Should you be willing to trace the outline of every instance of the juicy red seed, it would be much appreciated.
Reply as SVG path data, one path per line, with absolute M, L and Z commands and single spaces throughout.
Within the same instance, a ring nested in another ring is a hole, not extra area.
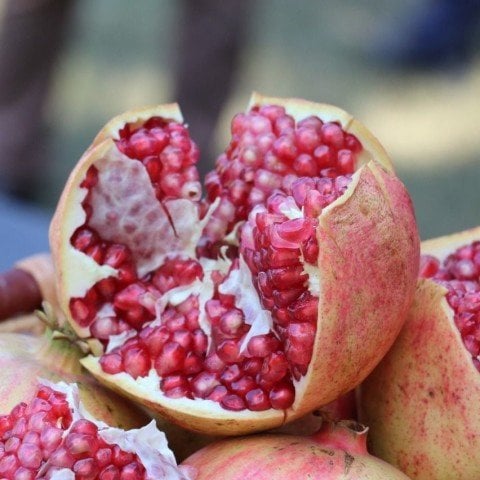
M 98 243 L 98 238 L 97 234 L 88 228 L 79 228 L 74 234 L 71 241 L 72 245 L 77 249 L 84 252 L 89 248 L 93 246 L 97 241 Z
M 74 457 L 63 447 L 61 447 L 51 454 L 49 458 L 49 465 L 56 467 L 68 468 L 72 468 L 75 461 Z
M 132 376 L 135 380 L 138 377 L 143 377 L 147 376 L 151 366 L 151 361 L 149 356 L 145 348 L 137 347 L 139 348 L 132 348 L 123 353 L 123 364 L 125 372 Z
M 104 470 L 103 469 L 99 475 L 99 480 L 120 480 L 120 470 L 114 465 L 109 465 Z
M 95 453 L 94 457 L 99 467 L 102 468 L 107 467 L 105 466 L 110 465 L 112 457 L 112 450 L 109 448 L 99 448 Z
M 207 371 L 214 372 L 221 372 L 225 366 L 225 364 L 216 353 L 212 353 L 207 356 L 205 360 L 204 365 L 207 370 Z
M 154 366 L 159 376 L 169 375 L 181 371 L 183 367 L 186 356 L 186 351 L 182 346 L 175 342 L 168 342 L 165 346 L 161 354 L 155 359 Z
M 249 391 L 253 390 L 257 387 L 257 383 L 255 381 L 252 377 L 246 375 L 236 381 L 231 383 L 230 388 L 231 392 L 240 396 L 244 398 Z
M 235 381 L 239 380 L 243 374 L 243 373 L 240 369 L 238 364 L 234 364 L 226 367 L 225 368 L 222 372 L 220 376 L 220 378 L 221 382 L 228 385 Z
M 123 467 L 120 477 L 120 480 L 138 480 L 143 479 L 144 474 L 145 470 L 144 467 L 137 462 L 133 462 Z
M 4 478 L 14 478 L 14 474 L 18 467 L 20 466 L 17 457 L 12 454 L 10 455 L 6 455 L 0 459 L 0 475 Z
M 118 445 L 114 445 L 112 449 L 112 460 L 115 465 L 119 467 L 123 467 L 123 466 L 127 465 L 135 460 L 135 457 L 133 453 L 123 451 Z
M 235 336 L 239 333 L 244 325 L 244 321 L 242 312 L 238 310 L 230 310 L 220 318 L 220 328 L 225 335 Z
M 109 374 L 114 374 L 121 373 L 124 369 L 123 365 L 123 361 L 121 355 L 117 353 L 111 353 L 105 354 L 100 358 L 100 364 L 103 370 L 104 371 Z
M 480 370 L 480 363 L 478 359 L 480 352 L 480 242 L 474 242 L 459 248 L 442 263 L 436 258 L 427 254 L 421 257 L 420 266 L 420 276 L 433 279 L 448 288 L 446 297 L 449 304 L 454 311 L 454 321 L 461 334 L 465 347 L 472 357 L 473 364 Z
M 271 408 L 271 406 L 268 395 L 262 390 L 258 388 L 251 390 L 246 394 L 245 399 L 248 409 L 254 411 L 262 411 Z
M 250 355 L 261 358 L 266 357 L 280 348 L 280 342 L 274 337 L 270 335 L 258 335 L 251 338 L 248 343 L 247 348 Z
M 154 357 L 158 356 L 162 350 L 164 346 L 170 339 L 171 333 L 165 326 L 155 327 L 145 338 L 144 341 L 148 349 L 151 356 Z
M 197 355 L 201 355 L 205 354 L 207 347 L 208 343 L 208 339 L 206 335 L 201 329 L 197 329 L 192 333 L 193 345 L 193 350 Z
M 160 382 L 160 386 L 163 392 L 164 391 L 169 390 L 180 387 L 188 387 L 188 382 L 187 380 L 184 376 L 176 374 L 178 375 L 173 375 L 164 377 Z
M 80 433 L 69 433 L 66 438 L 64 444 L 65 447 L 69 453 L 75 456 L 81 454 L 89 452 L 94 449 L 95 438 L 93 436 Z
M 215 387 L 214 387 L 212 391 L 206 398 L 213 401 L 220 402 L 228 393 L 228 392 L 227 388 L 223 385 L 219 385 Z
M 96 436 L 98 432 L 98 427 L 93 422 L 86 419 L 79 419 L 74 422 L 71 427 L 70 432 L 73 433 L 79 433 L 87 435 Z
M 220 385 L 218 374 L 214 373 L 206 372 L 200 372 L 191 382 L 191 386 L 193 394 L 198 397 L 203 398 L 207 397 L 217 385 Z
M 248 374 L 253 376 L 260 372 L 263 363 L 263 359 L 257 358 L 248 358 L 243 361 L 242 367 L 243 371 Z
M 234 340 L 226 340 L 221 342 L 217 348 L 217 354 L 222 361 L 228 364 L 236 362 L 241 361 L 242 356 L 240 353 L 240 348 L 238 343 Z
M 272 383 L 277 382 L 281 380 L 287 375 L 289 366 L 288 362 L 284 353 L 282 352 L 275 352 L 268 357 L 264 359 L 261 370 L 261 377 L 265 380 Z
M 87 458 L 76 461 L 73 466 L 73 473 L 80 478 L 94 478 L 98 473 L 98 467 L 95 462 L 93 458 Z
M 232 394 L 227 394 L 221 399 L 220 403 L 222 407 L 228 410 L 235 411 L 239 411 L 243 410 L 247 407 L 246 406 L 245 402 L 240 396 Z
M 269 393 L 269 399 L 273 409 L 287 409 L 292 405 L 294 401 L 295 393 L 293 386 L 290 384 L 285 383 L 283 384 L 275 385 Z

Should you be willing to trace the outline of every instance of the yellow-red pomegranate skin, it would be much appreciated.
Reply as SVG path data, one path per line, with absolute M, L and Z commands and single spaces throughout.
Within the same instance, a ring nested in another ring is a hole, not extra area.
M 206 447 L 185 460 L 182 464 L 196 468 L 198 472 L 197 480 L 245 480 L 249 479 L 262 480 L 295 480 L 308 478 L 330 480 L 386 480 L 409 480 L 406 476 L 390 465 L 368 454 L 365 445 L 366 428 L 363 432 L 353 431 L 342 425 L 325 424 L 319 432 L 309 437 L 286 435 L 256 435 L 221 441 Z
M 459 332 L 454 322 L 453 311 L 446 299 L 447 289 L 429 279 L 420 279 L 418 284 L 413 305 L 409 312 L 406 322 L 393 347 L 379 365 L 361 386 L 360 403 L 360 419 L 370 426 L 369 440 L 374 454 L 395 465 L 413 479 L 424 480 L 471 480 L 480 476 L 480 379 L 471 357 L 464 346 Z M 442 259 L 459 247 L 480 239 L 480 227 L 468 231 L 427 241 L 422 243 L 422 253 L 433 255 Z

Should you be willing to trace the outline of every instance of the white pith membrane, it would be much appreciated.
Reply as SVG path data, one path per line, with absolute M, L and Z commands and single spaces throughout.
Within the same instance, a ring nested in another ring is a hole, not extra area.
M 68 404 L 71 416 L 71 423 L 66 429 L 61 424 L 56 425 L 63 430 L 61 438 L 54 451 L 48 456 L 47 460 L 42 462 L 34 476 L 39 479 L 46 478 L 53 480 L 73 480 L 84 477 L 76 475 L 74 471 L 69 468 L 58 467 L 51 463 L 54 453 L 62 449 L 70 431 L 75 427 L 75 422 L 82 420 L 87 420 L 95 425 L 98 429 L 97 436 L 110 446 L 118 446 L 123 451 L 136 455 L 145 469 L 145 479 L 156 480 L 162 479 L 169 480 L 191 480 L 192 470 L 187 467 L 177 466 L 176 460 L 173 453 L 168 447 L 168 443 L 164 433 L 158 430 L 153 420 L 147 425 L 139 429 L 134 429 L 127 431 L 109 426 L 103 422 L 96 419 L 89 414 L 79 399 L 78 385 L 62 382 L 54 383 L 44 379 L 39 379 L 39 387 L 47 387 L 57 394 L 62 394 Z M 27 432 L 36 432 L 35 421 L 30 420 L 37 414 L 33 413 L 28 423 Z M 17 471 L 14 478 L 25 478 L 26 472 Z M 95 479 L 100 474 L 101 470 L 95 475 L 88 478 Z M 1 459 L 10 452 L 2 451 Z M 86 458 L 78 451 L 79 459 Z M 12 430 L 12 434 L 16 436 L 15 429 L 15 425 Z M 26 468 L 20 463 L 20 470 Z M 61 421 L 64 417 L 59 417 L 57 423 Z M 44 412 L 41 409 L 38 413 Z
M 444 308 L 447 312 L 451 312 L 453 321 L 459 331 L 463 344 L 471 358 L 476 369 L 480 372 L 480 239 L 477 233 L 470 237 L 467 232 L 447 237 L 448 241 L 434 240 L 426 243 L 427 250 L 422 249 L 423 253 L 421 260 L 420 277 L 430 279 L 445 288 Z M 430 245 L 435 247 L 431 250 L 427 249 Z
M 198 302 L 199 326 L 208 336 L 208 348 L 212 346 L 211 325 L 204 305 L 215 295 L 234 296 L 234 306 L 243 311 L 245 324 L 251 328 L 239 340 L 240 354 L 244 353 L 251 337 L 272 333 L 273 320 L 271 311 L 264 308 L 248 266 L 242 254 L 234 268 L 226 245 L 216 259 L 197 257 L 196 251 L 204 226 L 208 223 L 218 206 L 219 198 L 211 205 L 207 213 L 200 214 L 199 204 L 186 198 L 158 201 L 146 170 L 141 163 L 121 154 L 112 143 L 103 147 L 103 153 L 93 162 L 97 171 L 98 184 L 90 189 L 79 186 L 74 193 L 75 213 L 69 217 L 76 220 L 67 227 L 73 233 L 86 224 L 96 231 L 102 241 L 126 245 L 131 253 L 140 279 L 169 261 L 196 261 L 202 269 L 203 278 L 197 278 L 187 284 L 181 284 L 161 294 L 149 291 L 141 295 L 142 304 L 152 318 L 142 324 L 141 329 L 157 327 L 165 323 L 162 317 L 169 309 L 179 307 L 194 296 Z M 133 376 L 124 372 L 111 374 L 101 370 L 97 359 L 89 357 L 85 363 L 120 388 L 153 403 L 174 402 L 179 409 L 202 411 L 228 417 L 232 415 L 215 401 L 198 397 L 167 398 L 160 388 L 161 378 L 152 364 L 145 375 Z M 105 265 L 99 265 L 92 257 L 68 245 L 69 255 L 78 260 L 78 271 L 69 277 L 67 290 L 72 298 L 83 298 L 92 286 L 101 280 L 120 277 L 118 269 Z M 300 247 L 298 257 L 306 289 L 312 297 L 318 298 L 321 289 L 318 267 L 313 263 L 306 262 Z M 127 328 L 103 340 L 105 352 L 114 355 L 126 342 L 135 340 L 138 330 Z M 287 220 L 303 219 L 304 213 L 290 195 L 281 206 L 281 212 Z M 103 302 L 91 322 L 109 320 L 116 314 L 111 302 Z M 302 394 L 306 371 L 290 379 L 298 396 Z M 238 223 L 230 232 L 228 244 L 239 244 L 235 234 L 240 229 Z M 88 219 L 82 204 L 87 197 L 93 212 Z M 244 408 L 234 412 L 237 417 L 251 417 L 253 413 Z M 85 336 L 90 336 L 89 327 L 76 325 L 77 330 Z M 353 190 L 359 175 L 355 174 L 347 189 Z M 221 280 L 212 280 L 211 271 L 220 274 Z M 335 200 L 323 209 L 335 208 Z M 279 334 L 273 329 L 273 337 L 279 338 Z

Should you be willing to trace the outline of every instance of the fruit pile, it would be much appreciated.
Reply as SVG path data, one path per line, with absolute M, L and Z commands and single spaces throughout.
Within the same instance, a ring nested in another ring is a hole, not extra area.
M 101 130 L 70 175 L 53 218 L 50 235 L 58 298 L 55 313 L 63 327 L 30 353 L 45 370 L 34 375 L 84 384 L 80 362 L 99 382 L 146 409 L 169 438 L 180 465 L 152 425 L 139 430 L 121 431 L 122 419 L 132 418 L 135 408 L 120 417 L 95 419 L 99 403 L 90 392 L 85 398 L 88 414 L 68 388 L 30 381 L 19 405 L 3 405 L 6 414 L 0 421 L 0 478 L 62 478 L 114 480 L 155 479 L 323 478 L 460 479 L 480 478 L 480 459 L 474 447 L 480 440 L 480 432 L 471 414 L 479 394 L 480 344 L 480 230 L 425 244 L 422 258 L 412 202 L 382 146 L 362 124 L 339 108 L 295 99 L 269 98 L 254 94 L 245 112 L 233 117 L 230 143 L 206 178 L 204 196 L 196 165 L 200 154 L 176 104 L 128 112 L 113 119 Z M 361 419 L 369 427 L 372 452 L 400 469 L 367 454 L 365 427 L 353 422 L 328 423 L 353 415 L 356 398 Z M 212 435 L 235 436 L 275 429 L 273 433 L 221 440 L 190 455 L 198 442 L 209 443 Z M 29 349 L 29 341 L 21 340 L 13 356 Z

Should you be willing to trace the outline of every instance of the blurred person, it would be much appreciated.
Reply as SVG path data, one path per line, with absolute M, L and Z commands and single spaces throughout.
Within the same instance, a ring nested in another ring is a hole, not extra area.
M 403 19 L 395 24 L 381 27 L 381 31 L 375 40 L 372 50 L 373 59 L 393 68 L 434 69 L 447 69 L 463 67 L 470 61 L 475 52 L 474 38 L 476 30 L 480 23 L 480 0 L 427 0 L 416 4 L 407 13 Z
M 44 116 L 49 90 L 57 61 L 68 38 L 69 24 L 73 18 L 74 0 L 8 0 L 5 7 L 3 24 L 0 28 L 0 188 L 13 198 L 30 201 L 37 200 L 41 184 L 40 177 L 46 173 L 48 153 L 45 139 L 47 132 L 44 122 Z M 203 158 L 211 159 L 211 136 L 221 109 L 230 92 L 241 49 L 250 0 L 180 0 L 180 31 L 174 68 L 174 93 L 190 126 L 192 136 L 199 145 Z M 202 164 L 202 174 L 214 165 Z

